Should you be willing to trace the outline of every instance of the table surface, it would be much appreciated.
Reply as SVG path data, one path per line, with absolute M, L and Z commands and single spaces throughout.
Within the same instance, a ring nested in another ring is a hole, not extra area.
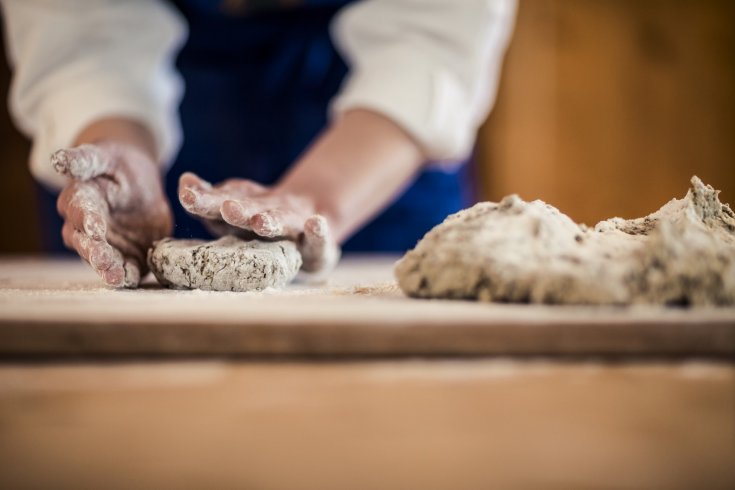
M 293 284 L 284 290 L 246 293 L 171 290 L 158 287 L 151 279 L 138 290 L 112 290 L 103 287 L 89 268 L 77 260 L 27 259 L 0 260 L 0 355 L 190 355 L 369 356 L 451 355 L 641 355 L 726 357 L 735 354 L 735 308 L 691 309 L 656 307 L 576 307 L 488 304 L 466 301 L 410 299 L 401 294 L 391 275 L 395 257 L 346 257 L 326 285 Z
M 89 488 L 428 489 L 535 489 L 734 488 L 735 479 L 735 365 L 732 360 L 734 311 L 651 308 L 561 308 L 481 304 L 458 301 L 427 301 L 404 298 L 391 279 L 392 258 L 364 257 L 346 259 L 326 286 L 292 285 L 284 291 L 247 294 L 169 291 L 149 284 L 136 292 L 102 289 L 93 274 L 77 261 L 27 259 L 0 260 L 0 488 Z
M 415 360 L 352 362 L 289 362 L 195 361 L 35 364 L 0 364 L 0 488 L 134 488 L 179 489 L 218 488 L 351 490 L 594 489 L 735 489 L 735 367 L 724 362 L 698 361 L 667 363 L 487 359 Z

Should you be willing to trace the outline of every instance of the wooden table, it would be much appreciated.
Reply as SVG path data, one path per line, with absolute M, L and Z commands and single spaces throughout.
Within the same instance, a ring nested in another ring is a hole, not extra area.
M 735 310 L 552 308 L 405 299 L 391 282 L 391 258 L 365 257 L 345 260 L 329 285 L 294 285 L 284 292 L 244 293 L 174 292 L 149 286 L 134 292 L 101 289 L 92 273 L 76 261 L 3 260 L 0 268 L 0 488 L 165 488 L 364 489 L 731 488 L 735 485 Z
M 224 355 L 233 356 L 346 357 L 508 355 L 629 356 L 634 355 L 732 357 L 735 353 L 735 309 L 692 309 L 647 307 L 625 308 L 586 308 L 490 304 L 462 301 L 432 301 L 405 298 L 392 279 L 393 257 L 353 258 L 344 260 L 329 283 L 320 285 L 295 284 L 282 291 L 243 293 L 164 290 L 151 281 L 138 290 L 110 290 L 100 286 L 94 274 L 77 261 L 0 261 L 0 354 L 20 356 L 46 355 L 61 356 L 96 355 L 113 356 L 197 356 Z

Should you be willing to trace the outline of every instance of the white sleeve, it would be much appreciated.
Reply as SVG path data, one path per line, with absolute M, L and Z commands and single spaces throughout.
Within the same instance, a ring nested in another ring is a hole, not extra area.
M 336 117 L 349 109 L 360 108 L 373 110 L 393 120 L 417 141 L 431 160 L 448 161 L 465 158 L 472 150 L 477 130 L 489 112 L 494 102 L 502 61 L 515 21 L 516 0 L 363 0 L 340 11 L 332 26 L 332 35 L 336 45 L 348 62 L 350 73 L 340 92 L 331 103 L 331 116 Z
M 160 162 L 167 165 L 173 159 L 182 139 L 177 110 L 183 90 L 183 84 L 173 65 L 176 52 L 186 37 L 186 25 L 180 14 L 165 2 L 149 0 L 3 0 L 8 54 L 13 70 L 9 102 L 10 112 L 19 129 L 32 139 L 31 171 L 38 180 L 51 187 L 60 187 L 65 180 L 50 167 L 49 158 L 53 151 L 70 145 L 78 134 L 91 122 L 109 116 L 129 117 L 145 125 L 153 132 Z

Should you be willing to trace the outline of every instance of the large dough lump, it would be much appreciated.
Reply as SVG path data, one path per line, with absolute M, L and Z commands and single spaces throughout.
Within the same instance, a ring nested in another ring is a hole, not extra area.
M 541 201 L 526 202 L 514 195 L 505 198 L 499 203 L 484 202 L 450 216 L 426 235 L 396 266 L 396 277 L 402 290 L 412 297 L 473 299 L 488 301 L 574 304 L 629 304 L 634 303 L 700 305 L 735 305 L 735 215 L 728 205 L 720 203 L 717 191 L 694 177 L 689 191 L 684 199 L 674 199 L 649 216 L 630 220 L 615 218 L 600 222 L 593 228 L 579 225 L 555 208 Z
M 245 241 L 232 236 L 226 236 L 214 241 L 166 239 L 156 242 L 148 253 L 148 263 L 153 273 L 161 284 L 179 289 L 197 289 L 221 291 L 243 291 L 262 290 L 269 287 L 282 288 L 294 278 L 302 264 L 302 259 L 294 243 L 286 240 L 269 242 L 255 240 Z

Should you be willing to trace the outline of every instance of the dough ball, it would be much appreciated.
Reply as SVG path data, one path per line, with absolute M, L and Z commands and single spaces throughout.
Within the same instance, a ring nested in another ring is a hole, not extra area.
M 163 285 L 178 289 L 197 289 L 221 291 L 256 291 L 271 287 L 280 289 L 293 280 L 301 266 L 302 259 L 293 241 L 283 240 L 278 241 L 242 240 L 233 236 L 226 236 L 214 241 L 165 239 L 156 242 L 148 252 L 148 265 L 159 282 Z

